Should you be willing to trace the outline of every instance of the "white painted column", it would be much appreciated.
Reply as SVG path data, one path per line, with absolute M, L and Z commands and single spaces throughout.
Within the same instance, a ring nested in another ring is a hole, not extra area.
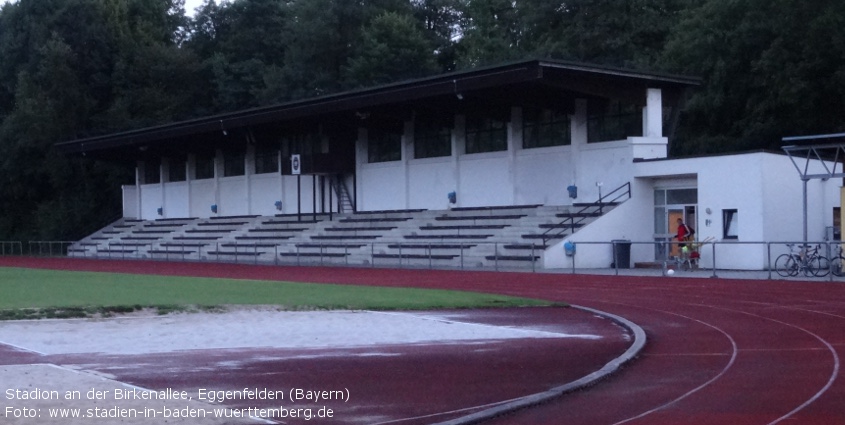
M 285 214 L 285 207 L 287 206 L 287 202 L 285 202 L 285 177 L 282 173 L 282 150 L 280 146 L 277 156 L 277 161 L 279 161 L 279 169 L 278 173 L 279 177 L 279 200 L 282 204 L 282 210 L 280 211 L 277 210 L 276 214 Z
M 511 118 L 508 124 L 507 140 L 508 148 L 508 162 L 509 182 L 511 186 L 511 204 L 516 204 L 520 203 L 519 198 L 517 179 L 517 162 L 516 157 L 518 152 L 522 150 L 523 146 L 523 135 L 522 112 L 522 108 L 518 107 L 511 107 Z
M 663 125 L 662 100 L 662 93 L 661 89 L 649 88 L 646 94 L 646 104 L 644 112 L 643 136 L 649 138 L 658 138 L 663 137 L 662 133 Z
M 144 219 L 142 216 L 142 207 L 141 203 L 142 199 L 141 192 L 142 187 L 141 176 L 141 170 L 143 166 L 143 162 L 139 160 L 136 164 L 136 174 L 135 178 L 136 192 L 136 197 L 137 201 L 136 204 L 137 212 L 136 217 L 139 219 Z
M 160 205 L 161 210 L 162 208 L 162 213 L 161 217 L 156 218 L 165 218 L 167 213 L 166 208 L 165 177 L 169 177 L 169 170 L 165 170 L 165 162 L 163 159 L 159 161 L 159 184 L 161 200 Z
M 214 176 L 213 180 L 214 196 L 214 204 L 217 205 L 217 215 L 220 215 L 220 211 L 223 209 L 220 203 L 220 186 L 219 181 L 223 173 L 223 155 L 222 150 L 219 149 L 215 151 L 214 162 Z M 210 212 L 209 210 L 210 214 L 215 214 Z
M 368 162 L 368 133 L 366 128 L 359 127 L 358 132 L 358 137 L 356 143 L 356 173 L 365 168 L 365 166 Z M 363 179 L 360 175 L 355 181 L 358 199 L 352 202 L 357 202 L 356 206 L 358 211 L 366 211 L 369 207 L 367 201 L 367 194 L 364 190 L 363 185 Z
M 578 187 L 579 197 L 582 197 L 586 187 L 581 187 L 582 185 L 578 178 L 578 174 L 581 157 L 580 153 L 582 147 L 588 143 L 588 107 L 586 99 L 576 99 L 574 113 L 571 117 L 571 151 L 570 156 L 571 184 Z M 579 202 L 576 199 L 571 202 Z
M 405 209 L 411 209 L 411 195 L 409 162 L 413 155 L 414 139 L 414 122 L 410 120 L 404 122 L 403 131 L 401 138 L 401 152 L 402 172 L 404 180 L 403 188 L 405 195 Z
M 455 205 L 450 204 L 446 198 L 446 205 L 454 207 L 460 206 L 462 197 L 461 188 L 461 175 L 460 158 L 464 155 L 466 148 L 466 134 L 465 125 L 466 120 L 464 115 L 456 115 L 454 121 L 454 127 L 452 131 L 452 152 L 453 172 L 454 190 L 457 195 L 457 201 Z M 448 194 L 442 194 L 445 198 Z
M 192 175 L 192 171 L 195 167 L 195 154 L 188 154 L 186 158 L 185 167 L 187 191 L 187 217 L 195 217 L 194 211 L 191 209 L 193 208 L 192 197 L 193 187 L 192 189 L 193 182 Z
M 247 207 L 247 214 L 253 214 L 252 199 L 252 186 L 251 182 L 254 171 L 255 145 L 249 142 L 246 149 L 246 152 L 244 156 L 244 179 Z

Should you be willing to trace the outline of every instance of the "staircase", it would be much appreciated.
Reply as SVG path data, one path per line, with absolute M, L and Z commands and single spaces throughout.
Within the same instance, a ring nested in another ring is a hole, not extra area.
M 331 187 L 333 188 L 338 199 L 339 213 L 351 213 L 355 212 L 355 206 L 352 198 L 346 186 L 344 175 L 339 174 L 332 177 L 330 180 Z

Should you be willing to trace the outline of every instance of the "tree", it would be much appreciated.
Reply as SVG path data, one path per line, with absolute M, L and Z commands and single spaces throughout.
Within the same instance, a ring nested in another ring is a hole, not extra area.
M 414 17 L 421 23 L 424 30 L 424 34 L 434 49 L 437 62 L 441 71 L 453 71 L 456 66 L 457 57 L 456 42 L 458 37 L 460 17 L 459 0 L 412 0 L 413 12 Z
M 89 225 L 102 225 L 121 211 L 119 184 L 128 180 L 127 168 L 104 163 L 65 158 L 51 148 L 54 143 L 96 133 L 169 121 L 185 115 L 196 106 L 190 101 L 197 93 L 194 74 L 197 62 L 178 48 L 178 27 L 182 21 L 181 1 L 133 0 L 100 1 L 96 0 L 21 0 L 0 9 L 0 75 L 3 80 L 0 95 L 0 203 L 5 213 L 0 217 L 0 238 L 75 239 L 83 236 L 80 231 L 95 231 Z
M 704 77 L 704 85 L 695 91 L 682 117 L 678 143 L 673 148 L 674 154 L 735 151 L 761 148 L 778 149 L 782 136 L 831 132 L 845 130 L 841 117 L 845 102 L 845 3 L 833 0 L 822 0 L 807 2 L 792 0 L 734 2 L 727 0 L 711 0 L 685 13 L 683 21 L 672 34 L 663 56 L 664 66 L 671 71 Z
M 395 81 L 423 77 L 433 73 L 438 69 L 434 60 L 433 48 L 426 39 L 417 23 L 411 16 L 391 12 L 387 12 L 372 20 L 363 30 L 361 40 L 356 49 L 354 56 L 350 60 L 346 73 L 350 86 L 371 86 Z
M 525 57 L 529 51 L 523 44 L 523 33 L 520 3 L 509 0 L 463 0 L 460 7 L 462 36 L 458 46 L 458 68 L 468 68 L 502 62 Z
M 285 51 L 289 41 L 287 34 L 288 3 L 277 0 L 238 0 L 218 6 L 210 0 L 200 8 L 191 25 L 192 34 L 184 46 L 204 59 L 204 67 L 211 81 L 214 110 L 219 111 L 230 111 L 259 105 L 280 100 L 284 97 L 268 95 L 265 75 L 273 72 L 284 65 Z

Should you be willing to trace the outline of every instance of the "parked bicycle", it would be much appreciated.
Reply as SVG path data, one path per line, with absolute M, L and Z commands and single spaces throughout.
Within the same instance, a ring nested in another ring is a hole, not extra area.
M 787 254 L 783 254 L 778 257 L 775 262 L 775 268 L 778 274 L 783 277 L 793 277 L 803 273 L 804 276 L 811 277 L 825 277 L 831 270 L 830 262 L 827 257 L 820 255 L 820 245 L 813 247 L 806 245 L 785 244 L 789 247 L 791 252 Z
M 843 250 L 842 245 L 837 245 L 838 254 L 831 257 L 830 264 L 830 269 L 833 274 L 838 277 L 845 275 L 845 256 L 843 256 Z

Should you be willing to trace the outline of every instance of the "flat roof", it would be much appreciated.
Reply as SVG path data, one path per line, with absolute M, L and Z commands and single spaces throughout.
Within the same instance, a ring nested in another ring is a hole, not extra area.
M 613 98 L 644 100 L 646 87 L 664 89 L 664 97 L 670 99 L 679 97 L 687 88 L 701 84 L 701 78 L 640 71 L 574 62 L 534 59 L 428 77 L 255 108 L 226 113 L 150 127 L 62 142 L 54 145 L 61 153 L 107 157 L 123 157 L 130 149 L 135 151 L 166 144 L 196 144 L 212 135 L 216 137 L 229 131 L 269 124 L 280 124 L 306 119 L 354 122 L 355 114 L 372 110 L 387 111 L 425 106 L 431 109 L 460 110 L 461 105 L 510 102 L 515 103 L 542 98 L 569 99 L 576 98 Z

